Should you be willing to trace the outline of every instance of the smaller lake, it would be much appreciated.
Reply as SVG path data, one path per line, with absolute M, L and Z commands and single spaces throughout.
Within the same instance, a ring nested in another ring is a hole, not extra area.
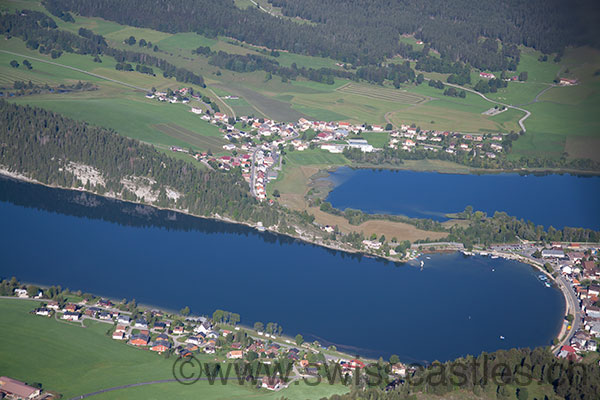
M 600 229 L 600 211 L 598 204 L 600 197 L 600 176 L 586 177 L 571 175 L 521 175 L 514 173 L 475 175 L 449 174 L 425 172 L 361 169 L 354 170 L 348 167 L 343 167 L 330 174 L 328 179 L 336 185 L 326 199 L 337 209 L 355 208 L 370 213 L 398 214 L 416 218 L 428 218 L 439 221 L 447 220 L 445 214 L 463 211 L 467 205 L 491 215 L 496 211 L 503 211 L 513 216 L 534 222 L 535 224 L 560 228 L 567 226 Z

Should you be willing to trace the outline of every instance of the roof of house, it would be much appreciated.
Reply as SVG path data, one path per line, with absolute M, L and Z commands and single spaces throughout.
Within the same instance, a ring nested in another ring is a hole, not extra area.
M 18 397 L 24 398 L 28 398 L 40 390 L 29 386 L 22 382 L 5 376 L 1 376 L 0 379 L 0 390 Z

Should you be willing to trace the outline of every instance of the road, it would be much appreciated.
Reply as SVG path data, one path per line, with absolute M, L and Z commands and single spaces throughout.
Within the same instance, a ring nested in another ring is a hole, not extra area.
M 522 131 L 526 133 L 526 129 L 524 123 L 527 118 L 531 115 L 531 112 L 520 107 L 507 104 L 492 100 L 488 98 L 483 94 L 476 91 L 472 89 L 466 88 L 455 84 L 445 83 L 443 84 L 445 85 L 460 89 L 473 93 L 481 97 L 485 100 L 489 102 L 494 104 L 498 104 L 504 106 L 508 108 L 514 109 L 526 113 L 518 122 L 519 126 L 520 126 Z M 430 79 L 425 79 L 428 80 Z
M 122 85 L 127 87 L 146 92 L 150 92 L 150 89 L 140 87 L 127 83 L 110 78 L 103 76 L 90 72 L 77 68 L 55 62 L 42 59 L 9 51 L 4 50 L 0 50 L 0 52 L 26 58 L 27 59 L 33 60 L 57 66 L 65 68 L 99 78 L 108 81 Z

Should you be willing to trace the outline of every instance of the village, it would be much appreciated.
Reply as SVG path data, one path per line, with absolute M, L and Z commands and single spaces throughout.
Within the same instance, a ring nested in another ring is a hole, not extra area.
M 58 322 L 69 323 L 76 327 L 85 327 L 85 321 L 103 323 L 111 328 L 107 333 L 115 341 L 121 342 L 140 351 L 149 351 L 165 357 L 172 356 L 183 359 L 198 357 L 220 364 L 234 362 L 257 362 L 267 366 L 263 372 L 257 371 L 257 388 L 276 391 L 286 388 L 296 379 L 326 376 L 321 367 L 334 367 L 339 374 L 347 379 L 368 366 L 369 361 L 340 353 L 333 347 L 325 348 L 317 342 L 308 343 L 299 335 L 292 339 L 281 335 L 282 329 L 275 323 L 263 324 L 259 322 L 254 324 L 254 329 L 237 325 L 239 315 L 220 310 L 215 311 L 212 318 L 204 316 L 196 317 L 165 312 L 157 309 L 143 309 L 136 306 L 133 311 L 128 311 L 128 304 L 92 296 L 85 297 L 79 302 L 67 302 L 61 297 L 58 301 L 45 298 L 41 289 L 35 296 L 30 286 L 22 285 L 14 290 L 14 296 L 20 299 L 39 302 L 38 306 L 31 310 L 31 314 L 41 317 L 52 318 Z M 0 377 L 0 392 L 15 398 L 44 398 L 40 389 L 8 377 Z M 389 370 L 391 381 L 405 376 L 412 368 L 396 360 Z M 287 375 L 274 365 L 287 365 Z
M 566 304 L 566 316 L 561 330 L 554 344 L 554 351 L 557 356 L 577 363 L 587 354 L 597 352 L 600 339 L 600 282 L 599 249 L 597 244 L 561 243 L 553 243 L 548 246 L 525 242 L 518 244 L 491 245 L 488 249 L 474 251 L 480 255 L 495 258 L 502 257 L 528 263 L 538 268 L 542 273 L 538 275 L 539 283 L 549 288 L 552 287 L 552 281 L 564 293 Z M 468 255 L 473 253 L 464 251 Z
M 468 133 L 433 130 L 422 130 L 414 124 L 402 124 L 399 129 L 394 129 L 390 123 L 385 126 L 377 125 L 357 124 L 341 121 L 312 121 L 302 118 L 295 123 L 285 123 L 263 118 L 247 116 L 233 117 L 222 112 L 212 112 L 212 108 L 202 101 L 201 97 L 188 88 L 183 88 L 171 92 L 169 97 L 165 92 L 148 93 L 146 97 L 163 102 L 188 104 L 192 98 L 203 106 L 191 106 L 190 112 L 199 115 L 201 119 L 217 127 L 229 143 L 222 146 L 222 152 L 215 149 L 205 152 L 191 154 L 190 150 L 172 146 L 171 151 L 186 153 L 209 167 L 228 171 L 234 168 L 241 168 L 243 176 L 250 186 L 252 194 L 258 199 L 262 201 L 267 199 L 266 185 L 277 177 L 281 169 L 282 151 L 303 151 L 309 149 L 319 149 L 333 153 L 343 153 L 345 149 L 357 149 L 365 153 L 383 151 L 384 148 L 376 147 L 360 135 L 365 134 L 376 134 L 387 135 L 387 148 L 409 152 L 420 150 L 435 152 L 445 152 L 453 155 L 463 153 L 475 157 L 493 159 L 498 157 L 506 151 L 503 145 L 505 134 L 493 133 Z M 504 110 L 491 109 L 496 113 Z

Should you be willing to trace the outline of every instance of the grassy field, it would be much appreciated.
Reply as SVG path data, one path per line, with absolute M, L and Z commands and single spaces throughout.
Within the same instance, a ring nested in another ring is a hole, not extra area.
M 75 32 L 82 26 L 104 35 L 112 46 L 154 54 L 151 49 L 128 46 L 122 41 L 131 35 L 157 43 L 161 49 L 159 56 L 176 65 L 203 75 L 210 88 L 239 96 L 240 100 L 230 100 L 225 103 L 234 110 L 236 115 L 251 114 L 284 121 L 295 121 L 302 117 L 319 120 L 344 120 L 356 123 L 387 124 L 416 123 L 420 128 L 472 132 L 507 132 L 520 130 L 517 121 L 523 114 L 515 110 L 511 110 L 491 118 L 480 114 L 494 105 L 470 93 L 465 100 L 443 96 L 442 91 L 423 85 L 407 85 L 399 90 L 393 88 L 336 79 L 334 86 L 300 79 L 294 82 L 283 82 L 276 76 L 266 82 L 264 72 L 238 73 L 220 69 L 210 65 L 207 58 L 191 54 L 191 50 L 201 45 L 238 54 L 265 54 L 264 49 L 226 37 L 209 38 L 193 33 L 174 34 L 124 26 L 97 18 L 76 17 L 76 23 L 66 23 L 55 18 L 60 27 Z M 589 153 L 582 144 L 586 137 L 595 138 L 599 131 L 598 119 L 592 117 L 600 102 L 598 85 L 600 78 L 594 74 L 600 67 L 600 51 L 584 48 L 568 49 L 561 61 L 556 63 L 552 54 L 546 62 L 538 61 L 539 52 L 523 47 L 517 72 L 528 71 L 528 82 L 510 82 L 508 88 L 487 95 L 491 99 L 511 104 L 524 104 L 533 114 L 526 122 L 528 133 L 514 144 L 512 158 L 518 158 L 524 155 L 560 157 L 569 142 L 570 157 L 588 157 Z M 93 63 L 91 57 L 64 54 L 57 62 L 75 66 L 142 87 L 155 87 L 159 89 L 177 85 L 173 80 L 114 70 L 114 61 L 106 57 L 101 65 Z M 13 58 L 2 56 L 0 69 L 1 83 L 8 84 L 15 79 L 24 80 L 30 76 L 33 82 L 58 82 L 75 79 L 95 80 L 90 77 L 83 77 L 69 71 L 51 71 L 50 67 L 39 67 L 35 77 L 22 70 L 8 71 L 7 63 Z M 270 57 L 283 65 L 295 64 L 308 67 L 336 67 L 334 60 L 282 52 L 279 57 Z M 582 84 L 572 88 L 552 88 L 540 96 L 538 103 L 530 104 L 542 90 L 547 89 L 557 75 L 577 78 Z M 128 127 L 128 131 L 152 141 L 158 139 L 155 135 L 163 136 L 161 144 L 181 144 L 173 138 L 158 132 L 155 128 L 140 125 L 149 132 L 143 134 L 133 127 Z M 8 0 L 2 4 L 5 9 L 27 8 L 44 10 L 38 2 L 33 0 Z M 22 54 L 40 56 L 17 44 L 17 38 L 3 43 L 3 49 L 19 48 Z M 413 37 L 401 37 L 402 41 L 419 47 Z M 426 74 L 434 79 L 445 79 L 445 74 Z M 478 71 L 473 71 L 473 84 L 479 80 Z M 246 0 L 237 5 L 241 7 L 249 6 Z M 185 129 L 193 129 L 177 121 Z M 172 122 L 160 121 L 149 125 Z M 574 135 L 579 139 L 567 139 Z M 501 71 L 491 71 L 499 75 Z
M 172 371 L 174 357 L 167 359 L 154 353 L 130 347 L 124 343 L 113 340 L 105 334 L 110 326 L 105 323 L 86 321 L 86 328 L 29 314 L 39 302 L 13 299 L 0 299 L 0 314 L 4 320 L 0 327 L 0 374 L 28 382 L 41 382 L 45 389 L 61 393 L 67 398 L 107 388 L 134 383 L 173 378 Z M 302 383 L 277 393 L 254 389 L 247 384 L 242 386 L 234 382 L 224 386 L 219 383 L 211 386 L 206 382 L 198 382 L 192 385 L 173 383 L 160 384 L 110 392 L 98 397 L 104 399 L 193 398 L 213 399 L 240 398 L 277 399 L 283 396 L 292 399 L 318 398 L 346 391 L 343 386 L 321 385 L 313 389 Z M 209 356 L 199 355 L 199 361 L 204 362 L 212 360 Z

